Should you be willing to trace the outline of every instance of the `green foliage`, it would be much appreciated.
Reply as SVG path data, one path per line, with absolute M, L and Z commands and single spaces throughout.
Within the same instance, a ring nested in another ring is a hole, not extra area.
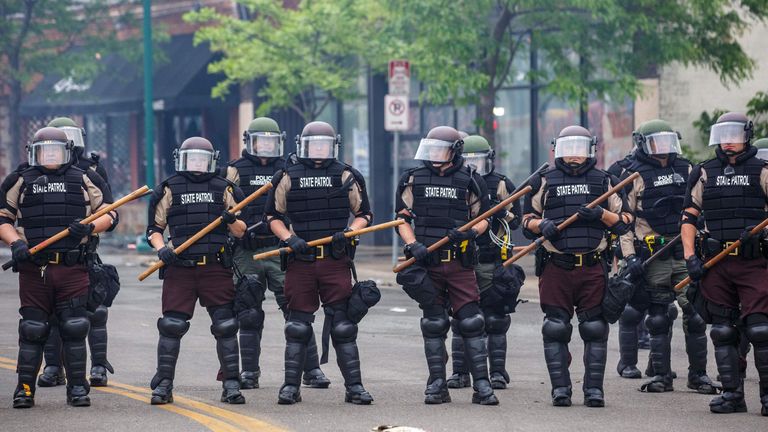
M 185 15 L 185 20 L 206 25 L 195 34 L 196 43 L 209 42 L 212 50 L 223 52 L 222 59 L 209 65 L 209 72 L 224 74 L 225 78 L 214 87 L 213 94 L 220 97 L 226 94 L 233 84 L 249 82 L 256 79 L 264 79 L 264 84 L 259 94 L 263 99 L 257 110 L 257 115 L 265 115 L 274 109 L 291 108 L 308 121 L 315 120 L 332 98 L 345 99 L 354 97 L 356 80 L 362 71 L 359 55 L 366 50 L 367 21 L 364 1 L 346 0 L 303 0 L 294 7 L 284 7 L 283 0 L 244 0 L 239 3 L 247 7 L 253 17 L 249 20 L 242 20 L 207 8 Z
M 768 93 L 760 91 L 747 103 L 747 116 L 754 121 L 754 133 L 755 139 L 764 138 L 768 137 Z
M 701 113 L 699 118 L 693 122 L 693 126 L 697 129 L 699 136 L 700 142 L 707 143 L 709 142 L 709 137 L 711 125 L 715 124 L 716 120 L 724 113 L 728 112 L 728 110 L 724 110 L 719 108 L 715 108 L 711 113 L 705 111 Z

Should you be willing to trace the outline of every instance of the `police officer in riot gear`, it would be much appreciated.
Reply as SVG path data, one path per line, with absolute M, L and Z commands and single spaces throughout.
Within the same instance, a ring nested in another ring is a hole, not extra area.
M 95 386 L 106 386 L 108 381 L 107 372 L 114 373 L 114 369 L 107 359 L 107 342 L 108 338 L 107 327 L 108 309 L 106 305 L 100 304 L 92 311 L 87 311 L 91 325 L 88 337 L 91 358 L 90 385 Z M 85 130 L 77 125 L 72 119 L 65 117 L 59 117 L 50 121 L 47 126 L 62 129 L 74 144 L 73 151 L 76 166 L 83 170 L 94 170 L 104 181 L 109 188 L 107 173 L 100 161 L 98 153 L 85 154 Z M 50 387 L 65 383 L 65 377 L 62 369 L 61 350 L 62 343 L 57 322 L 53 316 L 51 322 L 51 331 L 45 346 L 44 355 L 46 364 L 42 374 L 38 378 L 38 387 Z M 90 243 L 91 251 L 95 260 L 97 259 L 95 250 L 98 243 L 98 237 L 93 236 Z
M 181 339 L 188 330 L 197 299 L 208 310 L 212 323 L 210 329 L 216 340 L 216 346 L 223 382 L 222 403 L 241 404 L 246 401 L 240 392 L 239 371 L 238 323 L 233 306 L 235 293 L 234 289 L 231 252 L 227 246 L 228 234 L 238 238 L 243 236 L 246 226 L 239 216 L 228 211 L 243 197 L 240 188 L 215 173 L 218 153 L 206 138 L 192 137 L 185 140 L 174 153 L 176 173 L 161 183 L 154 191 L 149 205 L 147 237 L 166 267 L 160 270 L 163 281 L 162 306 L 162 317 L 158 319 L 157 325 L 160 335 L 158 344 L 157 371 L 150 384 L 152 389 L 151 404 L 165 404 L 173 402 L 172 390 Z M 224 222 L 180 254 L 174 252 L 174 246 L 180 245 L 220 215 Z M 170 242 L 164 242 L 163 233 L 167 227 L 170 233 Z
M 282 157 L 285 135 L 280 129 L 276 121 L 267 117 L 260 117 L 251 121 L 243 135 L 245 148 L 240 158 L 229 163 L 225 175 L 227 179 L 240 186 L 246 197 L 268 182 L 272 181 L 273 176 L 285 168 L 286 163 Z M 245 221 L 248 227 L 244 236 L 235 241 L 234 263 L 242 274 L 256 274 L 262 285 L 274 293 L 278 306 L 283 313 L 287 313 L 287 300 L 283 291 L 285 277 L 278 257 L 254 261 L 253 255 L 276 248 L 279 242 L 263 219 L 267 195 L 264 194 L 249 204 Z M 263 308 L 259 307 L 238 313 L 240 329 L 239 337 L 242 367 L 240 378 L 242 389 L 259 388 L 260 367 L 259 361 L 264 320 Z M 316 388 L 328 388 L 330 382 L 319 367 L 319 358 L 314 334 L 312 334 L 307 351 L 303 381 L 305 385 Z
M 637 171 L 641 175 L 626 188 L 629 209 L 636 215 L 634 229 L 621 237 L 622 256 L 626 257 L 627 272 L 644 281 L 626 308 L 620 320 L 621 327 L 619 337 L 621 356 L 617 369 L 622 376 L 637 371 L 637 341 L 635 330 L 639 321 L 647 311 L 646 326 L 650 333 L 650 357 L 654 377 L 640 388 L 645 391 L 658 393 L 673 390 L 671 367 L 671 340 L 669 307 L 675 300 L 674 286 L 687 276 L 682 244 L 678 243 L 673 249 L 644 268 L 642 263 L 653 253 L 676 236 L 679 230 L 679 219 L 682 209 L 687 181 L 691 167 L 690 162 L 680 156 L 681 150 L 679 135 L 668 122 L 656 119 L 641 124 L 632 135 L 636 146 L 635 161 L 625 170 L 622 179 Z M 707 346 L 706 325 L 682 293 L 679 298 L 683 313 L 683 325 L 689 362 L 688 387 L 701 393 L 712 394 L 716 392 L 715 386 L 706 373 Z
M 699 313 L 712 324 L 710 336 L 715 347 L 715 357 L 724 393 L 710 401 L 710 410 L 715 413 L 747 412 L 739 363 L 739 332 L 736 325 L 739 320 L 744 326 L 744 333 L 753 346 L 755 363 L 758 372 L 762 415 L 768 416 L 768 286 L 765 282 L 768 276 L 764 235 L 751 236 L 749 230 L 767 218 L 766 205 L 768 194 L 768 168 L 763 160 L 756 157 L 757 149 L 750 144 L 753 132 L 752 122 L 742 113 L 730 112 L 720 116 L 710 130 L 709 145 L 715 147 L 716 157 L 696 165 L 690 175 L 682 219 L 681 231 L 687 268 L 691 279 L 699 282 L 700 293 L 694 302 Z M 705 272 L 702 264 L 735 240 L 742 240 L 738 249 Z M 705 222 L 705 233 L 699 241 L 700 248 L 696 249 L 697 220 L 701 214 Z
M 488 354 L 484 334 L 486 323 L 480 309 L 480 297 L 474 270 L 476 262 L 476 238 L 487 230 L 488 222 L 483 220 L 465 233 L 457 229 L 489 208 L 488 195 L 483 177 L 465 164 L 462 155 L 463 141 L 459 132 L 449 126 L 440 126 L 432 129 L 420 143 L 415 156 L 423 165 L 405 172 L 401 178 L 396 200 L 396 215 L 410 223 L 398 226 L 398 233 L 405 243 L 405 256 L 415 258 L 417 262 L 399 273 L 398 281 L 424 312 L 421 325 L 429 374 L 425 394 L 425 404 L 439 404 L 451 401 L 446 380 L 447 353 L 444 342 L 450 325 L 449 312 L 458 323 L 456 329 L 461 336 L 474 383 L 473 403 L 485 405 L 497 405 L 498 401 L 490 384 L 487 362 Z M 450 244 L 431 253 L 426 248 L 445 236 L 450 237 Z
M 603 383 L 609 327 L 602 314 L 601 305 L 605 290 L 608 265 L 606 234 L 611 232 L 621 235 L 627 232 L 632 221 L 621 196 L 615 193 L 600 206 L 590 209 L 585 206 L 610 189 L 616 179 L 606 172 L 595 168 L 595 154 L 596 138 L 585 128 L 578 126 L 568 126 L 553 140 L 555 165 L 530 182 L 533 190 L 526 200 L 523 221 L 524 232 L 530 236 L 542 235 L 546 240 L 536 254 L 541 306 L 545 315 L 542 329 L 545 357 L 552 385 L 553 406 L 570 406 L 572 391 L 571 381 L 568 369 L 570 358 L 568 347 L 572 331 L 571 320 L 575 306 L 579 324 L 579 333 L 585 344 L 584 403 L 589 407 L 604 407 Z M 556 227 L 561 222 L 577 212 L 580 218 L 561 233 Z
M 89 236 L 113 228 L 117 221 L 115 212 L 104 215 L 87 225 L 79 221 L 113 201 L 105 181 L 92 170 L 84 171 L 74 165 L 72 142 L 61 129 L 46 127 L 37 131 L 28 147 L 28 165 L 8 176 L 0 188 L 0 238 L 11 246 L 15 269 L 19 272 L 20 302 L 18 385 L 14 393 L 13 408 L 28 408 L 34 405 L 35 381 L 42 361 L 43 347 L 50 330 L 49 317 L 55 314 L 58 321 L 63 342 L 63 360 L 68 373 L 67 390 L 67 402 L 74 406 L 90 406 L 89 385 L 85 378 L 87 353 L 85 341 L 90 327 L 86 311 L 89 281 L 86 265 L 89 252 L 87 245 Z M 69 229 L 70 235 L 32 256 L 29 249 L 64 229 Z
M 270 192 L 264 212 L 273 234 L 294 251 L 286 259 L 285 294 L 288 301 L 288 311 L 285 329 L 286 344 L 285 355 L 285 379 L 278 396 L 278 404 L 293 404 L 301 401 L 300 385 L 309 343 L 312 338 L 314 315 L 322 301 L 326 322 L 346 388 L 345 402 L 368 405 L 374 400 L 363 387 L 357 343 L 357 324 L 349 318 L 347 307 L 352 291 L 351 269 L 354 247 L 343 233 L 370 225 L 372 217 L 364 179 L 357 170 L 337 160 L 341 138 L 328 123 L 316 121 L 307 124 L 296 138 L 297 162 L 276 175 L 274 181 L 277 186 Z M 333 235 L 334 240 L 330 245 L 309 247 L 306 242 Z M 354 218 L 350 224 L 350 213 Z
M 480 292 L 480 302 L 485 320 L 491 385 L 495 389 L 505 389 L 510 380 L 509 375 L 505 367 L 507 347 L 506 335 L 511 323 L 509 313 L 513 311 L 518 299 L 502 295 L 494 284 L 494 273 L 505 270 L 500 264 L 512 255 L 511 231 L 519 226 L 522 205 L 518 201 L 507 206 L 492 219 L 491 227 L 476 240 L 478 247 L 478 264 L 474 268 Z M 486 183 L 491 207 L 510 196 L 515 187 L 511 180 L 496 171 L 494 164 L 495 153 L 485 138 L 478 135 L 464 137 L 463 156 L 466 165 L 471 166 L 482 176 Z M 458 320 L 454 318 L 451 323 L 452 331 L 452 357 L 453 374 L 447 381 L 449 388 L 470 387 L 471 383 L 464 351 L 463 339 L 460 333 Z

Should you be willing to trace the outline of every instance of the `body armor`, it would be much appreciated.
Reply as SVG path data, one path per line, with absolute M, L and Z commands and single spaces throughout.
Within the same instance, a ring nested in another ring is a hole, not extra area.
M 645 187 L 641 197 L 643 210 L 637 211 L 636 216 L 645 219 L 654 231 L 665 236 L 673 236 L 679 233 L 679 227 L 680 215 L 683 209 L 684 195 L 686 191 L 690 163 L 682 158 L 674 158 L 666 167 L 662 167 L 657 161 L 638 155 L 637 159 L 628 170 L 634 172 L 639 172 L 643 180 Z
M 438 175 L 437 171 L 429 167 L 421 167 L 412 171 L 413 181 L 413 198 L 414 232 L 417 240 L 427 246 L 431 245 L 445 236 L 448 230 L 461 226 L 470 220 L 470 207 L 467 202 L 471 179 L 470 171 L 462 164 L 446 171 L 444 176 Z
M 21 216 L 18 222 L 23 229 L 28 243 L 31 248 L 68 227 L 74 220 L 86 217 L 86 207 L 89 203 L 84 196 L 83 181 L 84 172 L 79 168 L 71 166 L 65 170 L 50 174 L 45 174 L 36 167 L 30 167 L 24 170 L 20 174 L 23 178 L 24 184 L 21 191 L 24 198 L 19 204 L 19 209 Z M 52 252 L 73 250 L 79 246 L 81 239 L 70 237 L 66 237 L 45 249 Z
M 343 231 L 348 225 L 350 213 L 349 191 L 352 183 L 344 184 L 342 180 L 342 175 L 347 166 L 335 160 L 325 166 L 319 167 L 310 167 L 302 163 L 297 163 L 286 168 L 286 172 L 289 176 L 291 181 L 291 188 L 286 197 L 287 215 L 290 219 L 293 230 L 298 236 L 308 241 L 330 236 L 337 232 Z
M 270 163 L 262 165 L 259 158 L 243 152 L 242 157 L 230 163 L 231 166 L 237 169 L 239 176 L 239 185 L 245 196 L 248 196 L 264 185 L 270 182 L 275 173 L 285 167 L 285 161 L 282 159 L 277 159 Z M 263 194 L 248 205 L 248 215 L 245 221 L 247 226 L 251 226 L 261 221 L 263 216 L 265 204 L 267 200 L 267 194 Z M 265 235 L 272 235 L 268 228 L 266 227 Z
M 218 176 L 213 176 L 204 181 L 194 182 L 182 175 L 172 175 L 163 185 L 169 187 L 172 195 L 172 201 L 167 213 L 167 221 L 171 239 L 177 247 L 189 238 L 220 216 L 225 209 L 224 202 L 224 193 L 231 184 L 226 180 Z M 227 241 L 227 229 L 225 224 L 220 224 L 218 227 L 189 247 L 181 256 L 185 259 L 195 259 L 206 255 L 210 256 L 219 253 Z
M 579 207 L 593 201 L 609 189 L 610 176 L 605 172 L 598 169 L 590 169 L 578 176 L 572 176 L 557 168 L 551 168 L 544 174 L 547 184 L 546 198 L 543 208 L 543 218 L 552 219 L 557 225 L 578 211 Z M 601 221 L 587 222 L 579 219 L 561 233 L 560 237 L 552 243 L 555 248 L 564 253 L 581 253 L 595 250 L 605 236 L 606 229 Z
M 707 228 L 711 237 L 721 241 L 733 241 L 739 238 L 745 227 L 757 225 L 766 218 L 766 196 L 760 185 L 760 174 L 766 162 L 754 157 L 750 157 L 733 166 L 726 165 L 719 159 L 713 159 L 702 163 L 702 169 L 706 172 L 707 180 L 704 185 L 702 197 L 702 208 Z

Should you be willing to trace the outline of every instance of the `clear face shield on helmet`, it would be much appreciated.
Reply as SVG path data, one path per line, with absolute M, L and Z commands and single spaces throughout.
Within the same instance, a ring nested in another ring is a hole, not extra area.
M 68 139 L 72 141 L 75 147 L 79 147 L 84 148 L 84 133 L 83 129 L 77 127 L 67 126 L 58 128 L 64 131 L 68 138 Z
M 64 165 L 70 161 L 72 144 L 68 142 L 49 140 L 39 141 L 33 143 L 28 146 L 28 162 L 30 166 L 41 166 L 48 167 Z
M 186 172 L 211 173 L 215 171 L 216 167 L 216 161 L 218 158 L 218 152 L 214 152 L 202 149 L 181 149 L 183 150 L 178 150 L 175 156 L 175 168 L 177 172 Z
M 453 157 L 453 149 L 455 142 L 427 138 L 423 138 L 420 142 L 416 153 L 414 157 L 415 160 L 421 160 L 436 163 L 445 163 L 451 161 Z
M 251 132 L 245 131 L 245 148 L 248 153 L 255 156 L 267 158 L 280 157 L 283 153 L 283 143 L 282 134 L 274 132 Z
M 566 136 L 566 137 L 555 138 L 554 158 L 575 157 L 593 158 L 595 155 L 595 148 L 593 138 L 581 136 Z
M 726 144 L 745 144 L 748 140 L 747 124 L 739 122 L 725 122 L 712 125 L 710 133 L 709 146 L 716 146 Z
M 336 137 L 316 135 L 314 136 L 306 136 L 300 137 L 297 147 L 297 156 L 300 158 L 315 160 L 319 160 L 336 159 L 338 156 L 338 143 Z
M 644 152 L 649 155 L 681 154 L 681 147 L 678 132 L 659 132 L 645 136 L 645 140 L 642 144 Z
M 492 163 L 489 152 L 478 152 L 474 153 L 464 153 L 463 157 L 465 161 L 465 165 L 469 165 L 473 166 L 477 173 L 481 175 L 485 175 L 489 173 L 492 167 Z

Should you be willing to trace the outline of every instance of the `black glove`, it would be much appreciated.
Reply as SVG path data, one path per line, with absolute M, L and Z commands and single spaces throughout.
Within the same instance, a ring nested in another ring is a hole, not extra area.
M 90 235 L 94 231 L 95 227 L 94 223 L 84 224 L 80 223 L 81 219 L 77 219 L 69 225 L 68 229 L 71 237 L 81 239 Z
M 585 206 L 581 206 L 577 211 L 580 218 L 586 221 L 594 221 L 598 220 L 602 217 L 604 210 L 601 206 L 597 206 L 593 208 L 589 208 Z
M 412 242 L 404 247 L 404 252 L 406 256 L 410 256 L 414 258 L 418 261 L 423 261 L 429 256 L 429 252 L 426 246 L 421 243 L 417 241 Z
M 451 241 L 451 242 L 456 243 L 460 243 L 466 240 L 473 240 L 478 237 L 478 232 L 473 228 L 463 232 L 457 228 L 453 228 L 447 232 L 447 235 Z
M 502 208 L 502 209 L 497 212 L 493 215 L 493 218 L 500 220 L 504 220 L 507 216 L 509 214 L 507 210 Z
M 179 260 L 178 256 L 173 249 L 166 246 L 161 247 L 157 253 L 160 260 L 166 265 L 171 265 L 175 263 Z
M 11 243 L 10 245 L 12 252 L 12 258 L 16 263 L 20 263 L 29 260 L 31 256 L 27 243 L 20 239 Z
M 237 220 L 237 216 L 234 214 L 226 210 L 224 210 L 221 215 L 223 222 L 227 224 L 228 225 L 235 223 Z
M 757 239 L 760 235 L 760 233 L 756 234 L 752 234 L 751 231 L 753 229 L 757 226 L 756 225 L 752 225 L 748 227 L 741 233 L 741 234 L 739 239 L 742 245 L 746 245 L 748 243 Z
M 553 241 L 560 237 L 560 233 L 555 224 L 552 220 L 544 218 L 540 222 L 538 226 L 540 231 L 544 238 L 550 241 Z
M 333 252 L 334 252 L 335 256 L 341 256 L 346 252 L 346 248 L 349 243 L 349 239 L 345 238 L 345 233 L 351 231 L 347 227 L 345 230 L 340 232 L 336 232 L 332 237 L 331 247 Z
M 705 269 L 701 260 L 698 256 L 694 255 L 686 259 L 686 265 L 688 272 L 689 276 L 692 280 L 697 282 L 701 280 L 705 272 Z
M 631 255 L 626 258 L 626 270 L 628 274 L 632 277 L 637 278 L 641 277 L 643 274 L 643 264 L 644 260 L 639 257 L 635 255 Z
M 284 242 L 291 248 L 294 253 L 301 255 L 306 254 L 309 248 L 307 242 L 303 239 L 294 234 Z

